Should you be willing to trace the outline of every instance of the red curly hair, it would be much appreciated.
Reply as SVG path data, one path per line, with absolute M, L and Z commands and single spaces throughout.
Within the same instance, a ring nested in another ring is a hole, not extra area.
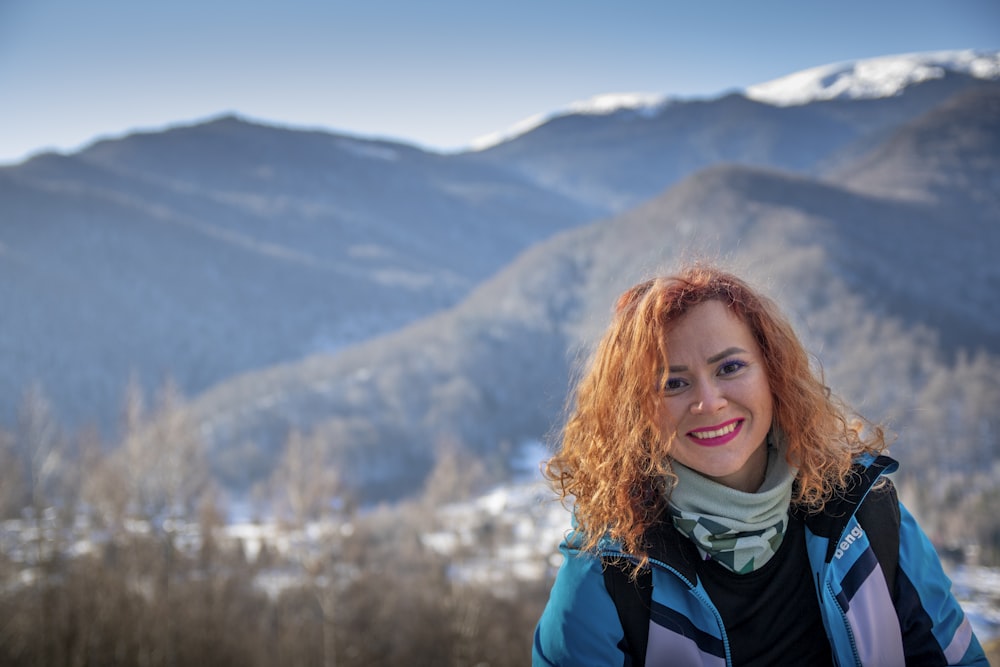
M 760 348 L 773 398 L 774 424 L 787 440 L 786 459 L 798 470 L 792 503 L 811 512 L 819 512 L 834 493 L 845 486 L 855 456 L 862 452 L 878 453 L 886 447 L 883 432 L 876 425 L 868 437 L 862 436 L 864 421 L 850 415 L 845 405 L 831 395 L 790 324 L 777 305 L 736 276 L 710 265 L 689 266 L 673 276 L 656 278 L 631 287 L 618 300 L 613 319 L 576 387 L 575 402 L 563 431 L 560 451 L 545 463 L 545 473 L 563 500 L 574 497 L 577 529 L 585 538 L 584 549 L 593 549 L 604 535 L 617 540 L 644 565 L 647 557 L 642 537 L 663 511 L 672 474 L 670 459 L 673 435 L 663 432 L 655 416 L 668 366 L 667 332 L 696 305 L 715 300 L 722 302 L 748 326 Z

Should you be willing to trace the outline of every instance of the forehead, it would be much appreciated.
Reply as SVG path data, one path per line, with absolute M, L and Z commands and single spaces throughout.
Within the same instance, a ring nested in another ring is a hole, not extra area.
M 753 353 L 759 353 L 759 348 L 749 327 L 741 318 L 720 301 L 713 300 L 695 306 L 681 317 L 668 331 L 666 336 L 667 348 L 672 359 L 688 356 L 704 358 L 731 347 L 738 347 Z

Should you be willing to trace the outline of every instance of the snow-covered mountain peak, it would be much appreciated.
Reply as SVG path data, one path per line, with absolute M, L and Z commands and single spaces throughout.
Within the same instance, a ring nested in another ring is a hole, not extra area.
M 668 97 L 661 94 L 632 92 L 634 93 L 613 93 L 597 95 L 588 99 L 573 102 L 558 110 L 548 113 L 538 114 L 525 119 L 504 130 L 485 135 L 473 140 L 469 146 L 474 150 L 483 150 L 526 133 L 545 123 L 558 117 L 571 114 L 588 115 L 608 115 L 621 111 L 632 111 L 645 116 L 653 115 L 670 101 Z
M 567 111 L 571 113 L 590 115 L 605 115 L 624 110 L 636 111 L 643 114 L 652 114 L 659 110 L 668 99 L 663 95 L 652 93 L 612 93 L 593 96 L 589 99 L 574 102 L 569 105 Z
M 791 106 L 832 99 L 867 99 L 891 97 L 900 93 L 908 86 L 924 81 L 943 77 L 948 70 L 987 80 L 1000 80 L 1000 51 L 967 50 L 914 53 L 848 61 L 810 68 L 746 88 L 744 94 L 750 99 L 777 106 Z M 470 142 L 470 150 L 484 150 L 527 133 L 556 118 L 570 114 L 589 115 L 608 115 L 622 111 L 630 111 L 643 116 L 654 116 L 668 104 L 679 98 L 653 93 L 610 93 L 571 103 L 555 111 L 533 115 L 504 130 L 484 135 Z
M 898 94 L 908 86 L 924 81 L 943 77 L 948 70 L 983 79 L 1000 80 L 1000 51 L 961 50 L 907 54 L 844 62 L 812 68 L 749 87 L 745 91 L 746 96 L 754 100 L 778 106 L 802 105 L 815 101 L 837 99 L 868 99 L 890 97 Z

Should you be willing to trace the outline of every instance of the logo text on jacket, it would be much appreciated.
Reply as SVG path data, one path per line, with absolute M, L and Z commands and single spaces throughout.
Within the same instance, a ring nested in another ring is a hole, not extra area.
M 862 529 L 856 525 L 844 538 L 839 544 L 834 556 L 835 559 L 840 559 L 852 544 L 863 535 Z

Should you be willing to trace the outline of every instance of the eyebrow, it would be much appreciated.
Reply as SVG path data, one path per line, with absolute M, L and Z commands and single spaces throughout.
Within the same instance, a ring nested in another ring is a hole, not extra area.
M 746 353 L 746 350 L 738 347 L 731 347 L 709 357 L 706 361 L 707 364 L 713 364 L 731 355 L 741 353 Z M 684 372 L 689 370 L 687 366 L 669 366 L 669 372 Z

